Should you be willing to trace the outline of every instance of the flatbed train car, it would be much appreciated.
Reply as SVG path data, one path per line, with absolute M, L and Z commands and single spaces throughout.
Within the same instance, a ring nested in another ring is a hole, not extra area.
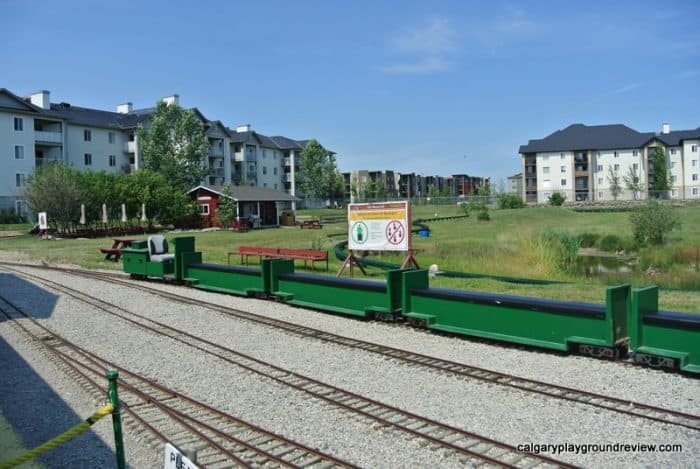
M 633 289 L 628 285 L 608 287 L 604 304 L 596 304 L 438 288 L 431 288 L 427 269 L 405 269 L 386 272 L 384 281 L 348 279 L 294 272 L 294 261 L 281 259 L 263 259 L 259 268 L 203 263 L 201 252 L 195 251 L 194 237 L 173 238 L 174 252 L 170 254 L 167 241 L 161 236 L 153 236 L 147 241 L 137 241 L 123 251 L 123 268 L 134 278 L 156 277 L 202 289 L 242 296 L 253 296 L 327 312 L 379 320 L 404 321 L 415 327 L 612 359 L 626 358 L 631 350 L 636 363 L 700 374 L 700 314 L 658 311 L 658 287 Z

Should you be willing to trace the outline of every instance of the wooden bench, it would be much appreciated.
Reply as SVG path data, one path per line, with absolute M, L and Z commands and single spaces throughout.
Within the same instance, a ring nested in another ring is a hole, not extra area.
M 315 270 L 315 262 L 320 261 L 325 261 L 327 271 L 329 267 L 328 262 L 328 251 L 304 249 L 289 249 L 279 248 L 279 257 L 286 259 L 299 260 L 303 260 L 305 268 L 308 260 L 312 262 L 312 270 Z
M 241 255 L 241 263 L 248 264 L 248 258 L 251 256 L 260 257 L 260 259 L 265 258 L 272 258 L 279 257 L 279 249 L 277 248 L 260 247 L 250 246 L 240 246 L 237 251 L 228 252 L 228 262 L 230 265 L 230 259 L 231 255 Z
M 294 260 L 303 260 L 305 268 L 309 260 L 312 264 L 312 270 L 315 270 L 315 262 L 322 261 L 326 261 L 326 271 L 329 267 L 328 252 L 320 250 L 281 248 L 273 248 L 249 246 L 240 246 L 237 251 L 228 252 L 228 264 L 232 255 L 241 255 L 241 263 L 248 264 L 248 257 L 253 256 L 262 258 L 280 258 Z
M 306 220 L 301 222 L 300 227 L 302 229 L 320 229 L 324 226 L 317 220 Z

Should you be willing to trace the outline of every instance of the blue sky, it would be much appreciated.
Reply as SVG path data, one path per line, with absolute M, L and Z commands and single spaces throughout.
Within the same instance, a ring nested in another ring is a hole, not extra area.
M 231 126 L 248 123 L 261 133 L 302 139 L 313 137 L 337 153 L 340 170 L 389 169 L 445 175 L 463 173 L 500 179 L 519 171 L 518 147 L 532 138 L 541 138 L 572 123 L 597 124 L 623 123 L 642 132 L 660 130 L 663 121 L 676 130 L 700 127 L 700 3 L 696 1 L 583 1 L 489 2 L 453 1 L 327 1 L 133 2 L 51 2 L 0 0 L 4 18 L 0 36 L 0 85 L 22 96 L 43 88 L 51 91 L 53 102 L 65 101 L 82 106 L 111 109 L 121 102 L 132 101 L 136 107 L 149 107 L 160 97 L 178 92 L 182 106 L 197 106 L 207 117 Z

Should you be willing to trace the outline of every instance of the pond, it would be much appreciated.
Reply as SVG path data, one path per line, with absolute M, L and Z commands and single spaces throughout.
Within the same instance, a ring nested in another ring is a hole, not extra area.
M 612 272 L 633 272 L 637 265 L 637 260 L 633 258 L 621 258 L 616 256 L 604 255 L 579 255 L 577 262 L 577 270 L 584 275 L 597 275 Z

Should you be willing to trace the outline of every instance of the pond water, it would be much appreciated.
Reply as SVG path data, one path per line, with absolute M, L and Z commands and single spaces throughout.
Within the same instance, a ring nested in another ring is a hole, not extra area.
M 634 271 L 637 263 L 635 259 L 621 258 L 613 256 L 580 255 L 577 260 L 577 268 L 580 273 L 587 275 L 594 275 L 612 272 L 630 272 Z

